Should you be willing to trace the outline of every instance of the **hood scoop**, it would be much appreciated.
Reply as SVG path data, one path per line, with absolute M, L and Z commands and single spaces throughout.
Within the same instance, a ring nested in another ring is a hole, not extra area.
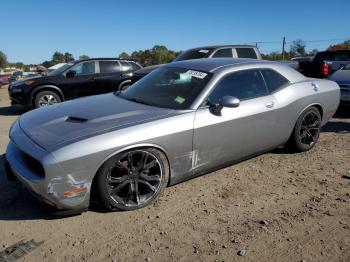
M 89 120 L 85 118 L 76 117 L 72 116 L 68 116 L 70 117 L 67 117 L 65 121 L 67 122 L 74 123 L 83 123 Z
M 174 111 L 169 109 L 153 107 L 137 103 L 122 99 L 110 93 L 109 94 L 92 96 L 62 103 L 53 106 L 49 106 L 39 110 L 33 110 L 28 112 L 20 117 L 19 123 L 24 132 L 34 141 L 46 150 L 52 152 L 64 146 L 96 136 L 113 132 L 118 133 L 117 131 L 141 124 L 165 118 Z

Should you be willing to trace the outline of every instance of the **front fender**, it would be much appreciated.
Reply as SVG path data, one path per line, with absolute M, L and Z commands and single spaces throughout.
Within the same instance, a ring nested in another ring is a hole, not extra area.
M 126 147 L 124 147 L 108 155 L 101 161 L 100 162 L 94 172 L 95 175 L 105 162 L 112 157 L 117 155 L 123 152 L 128 151 L 133 149 L 150 148 L 154 148 L 160 150 L 166 157 L 168 161 L 169 166 L 169 168 L 171 163 L 169 162 L 167 150 L 161 146 L 156 144 L 148 143 L 140 143 L 142 144 L 138 144 L 130 145 Z M 171 171 L 171 168 L 170 169 Z

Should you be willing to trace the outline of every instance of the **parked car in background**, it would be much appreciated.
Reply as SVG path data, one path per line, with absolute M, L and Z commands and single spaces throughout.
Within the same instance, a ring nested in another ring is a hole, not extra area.
M 4 84 L 5 85 L 9 84 L 9 80 L 11 76 L 11 74 L 4 74 L 0 75 L 0 86 L 1 88 Z
M 257 59 L 262 60 L 261 55 L 257 47 L 248 45 L 215 45 L 217 46 L 212 46 L 200 47 L 191 49 L 184 51 L 178 56 L 173 61 L 180 61 L 193 59 L 208 58 L 246 58 Z
M 23 74 L 23 79 L 26 79 L 31 77 L 35 77 L 42 76 L 41 74 L 34 72 L 26 72 L 26 74 Z
M 177 56 L 172 62 L 194 59 L 209 58 L 248 58 L 261 60 L 262 58 L 260 53 L 257 47 L 248 45 L 217 45 L 213 46 L 198 47 L 184 51 Z M 145 67 L 135 72 L 132 79 L 133 83 L 137 81 L 152 71 L 163 65 L 154 65 L 152 66 Z
M 59 63 L 57 64 L 56 64 L 52 66 L 47 69 L 48 73 L 53 71 L 67 64 L 65 63 Z
M 330 76 L 329 79 L 333 81 L 337 82 L 340 87 L 341 93 L 340 103 L 344 105 L 350 105 L 350 63 L 348 64 L 337 71 Z
M 59 209 L 59 213 L 79 213 L 87 209 L 90 203 L 90 191 L 107 210 L 133 210 L 147 206 L 159 197 L 165 187 L 269 151 L 285 144 L 297 152 L 310 150 L 317 143 L 321 128 L 332 116 L 338 107 L 340 93 L 338 85 L 333 81 L 318 79 L 308 79 L 296 71 L 279 63 L 246 59 L 198 59 L 176 62 L 165 65 L 124 91 L 86 98 L 29 112 L 21 116 L 13 125 L 10 131 L 10 141 L 6 151 L 5 164 L 9 179 L 16 177 L 40 199 Z
M 340 50 L 336 51 L 325 51 L 317 53 L 312 61 L 299 61 L 299 71 L 303 74 L 308 77 L 325 78 L 329 76 L 336 71 L 350 62 L 350 50 Z
M 40 76 L 24 79 L 10 84 L 8 89 L 10 98 L 13 104 L 19 104 L 27 106 L 31 106 L 37 108 L 46 106 L 72 99 L 85 96 L 101 94 L 121 90 L 130 84 L 132 73 L 142 67 L 134 61 L 110 58 L 96 58 L 76 61 L 67 64 L 49 73 L 45 76 Z
M 315 56 L 307 56 L 305 57 L 295 57 L 291 58 L 291 61 L 302 62 L 309 61 L 313 61 L 314 57 Z
M 9 83 L 15 82 L 16 81 L 20 79 L 21 77 L 22 79 L 23 73 L 22 71 L 16 71 L 15 73 L 14 71 L 9 79 Z

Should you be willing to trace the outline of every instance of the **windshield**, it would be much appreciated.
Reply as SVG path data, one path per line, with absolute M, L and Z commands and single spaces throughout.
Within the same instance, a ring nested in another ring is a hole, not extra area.
M 199 49 L 193 49 L 186 51 L 182 52 L 179 56 L 174 59 L 174 61 L 178 61 L 194 59 L 206 58 L 209 57 L 213 50 L 212 48 L 201 48 Z
M 125 99 L 153 106 L 174 109 L 188 109 L 202 90 L 210 78 L 211 77 L 211 73 L 197 71 L 183 68 L 165 67 L 161 67 L 140 80 L 121 93 L 119 96 Z
M 68 63 L 64 65 L 63 66 L 56 69 L 48 73 L 47 75 L 51 76 L 60 74 L 62 73 L 74 64 L 75 63 Z
M 350 70 L 350 63 L 346 65 L 345 65 L 343 69 L 344 70 Z

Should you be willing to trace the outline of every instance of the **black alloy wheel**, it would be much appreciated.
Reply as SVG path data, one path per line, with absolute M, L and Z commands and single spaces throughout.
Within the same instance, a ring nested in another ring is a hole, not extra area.
M 302 144 L 303 144 L 310 147 L 317 141 L 320 131 L 320 125 L 319 127 L 320 122 L 319 118 L 316 112 L 310 111 L 309 113 L 305 115 L 302 121 L 299 132 L 299 138 Z
M 127 151 L 126 153 L 111 158 L 104 166 L 98 177 L 98 185 L 101 198 L 107 208 L 111 210 L 115 209 L 115 208 L 123 210 L 131 210 L 143 207 L 153 202 L 164 188 L 166 186 L 169 175 L 167 160 L 162 152 L 152 149 Z
M 299 152 L 309 151 L 317 142 L 320 134 L 321 124 L 322 119 L 319 111 L 315 106 L 311 106 L 302 113 L 299 117 L 296 124 L 292 135 L 289 142 L 294 149 Z

